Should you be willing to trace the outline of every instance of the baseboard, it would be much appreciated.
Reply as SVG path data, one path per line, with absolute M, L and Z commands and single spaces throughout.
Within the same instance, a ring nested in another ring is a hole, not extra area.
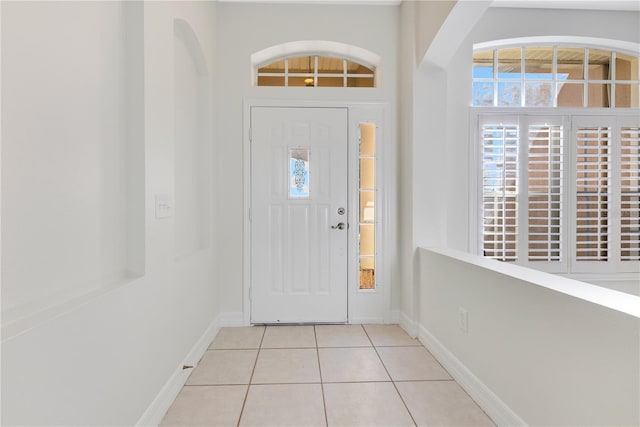
M 414 338 L 418 336 L 417 323 L 403 312 L 399 312 L 399 324 L 404 331 L 409 335 Z
M 155 427 L 159 425 L 162 419 L 186 382 L 187 379 L 192 370 L 181 368 L 186 365 L 195 367 L 220 329 L 222 315 L 218 315 L 209 326 L 189 352 L 181 364 L 165 384 L 136 424 L 136 426 Z
M 418 339 L 448 371 L 451 375 L 492 419 L 498 426 L 528 426 L 525 422 L 478 378 L 458 359 L 445 347 L 423 326 L 419 325 L 419 330 Z
M 244 312 L 224 312 L 219 315 L 220 323 L 220 327 L 232 327 L 247 326 L 244 322 Z
M 352 324 L 383 324 L 385 323 L 383 318 L 381 317 L 355 317 L 350 319 L 349 323 Z

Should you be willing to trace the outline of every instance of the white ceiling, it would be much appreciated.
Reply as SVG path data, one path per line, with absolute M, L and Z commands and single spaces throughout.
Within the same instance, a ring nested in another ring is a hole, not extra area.
M 596 10 L 639 11 L 640 11 L 640 0 L 493 0 L 491 7 L 530 8 L 567 9 Z M 431 1 L 429 0 L 217 0 L 221 2 L 236 3 L 280 3 L 303 4 L 322 4 L 345 5 L 398 5 L 404 1 Z M 475 1 L 473 0 L 458 0 L 461 1 Z
M 633 11 L 640 11 L 640 0 L 494 0 L 491 7 L 505 7 L 528 8 L 566 9 L 598 10 Z M 471 0 L 462 0 L 465 1 L 473 1 Z

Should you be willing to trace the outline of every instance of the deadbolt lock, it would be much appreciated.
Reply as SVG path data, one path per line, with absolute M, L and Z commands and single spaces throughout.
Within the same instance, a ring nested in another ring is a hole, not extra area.
M 345 213 L 345 208 L 344 208 L 341 207 L 337 209 L 337 213 L 340 215 L 344 215 Z

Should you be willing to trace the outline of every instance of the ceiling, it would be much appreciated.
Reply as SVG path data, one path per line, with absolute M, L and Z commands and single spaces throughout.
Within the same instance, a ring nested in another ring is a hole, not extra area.
M 640 1 L 636 0 L 493 0 L 491 7 L 524 8 L 570 9 L 589 10 L 639 11 L 640 11 Z M 217 0 L 221 2 L 234 3 L 269 3 L 274 4 L 278 3 L 348 5 L 398 5 L 405 1 L 417 1 L 415 0 Z M 461 2 L 475 0 L 457 0 Z
M 636 0 L 493 0 L 492 7 L 527 8 L 567 9 L 595 10 L 630 11 L 640 11 L 640 1 Z

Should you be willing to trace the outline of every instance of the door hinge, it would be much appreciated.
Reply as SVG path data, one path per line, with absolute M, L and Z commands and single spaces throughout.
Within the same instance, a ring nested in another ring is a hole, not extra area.
M 249 140 L 251 144 L 252 141 L 252 129 L 250 126 L 249 131 Z

